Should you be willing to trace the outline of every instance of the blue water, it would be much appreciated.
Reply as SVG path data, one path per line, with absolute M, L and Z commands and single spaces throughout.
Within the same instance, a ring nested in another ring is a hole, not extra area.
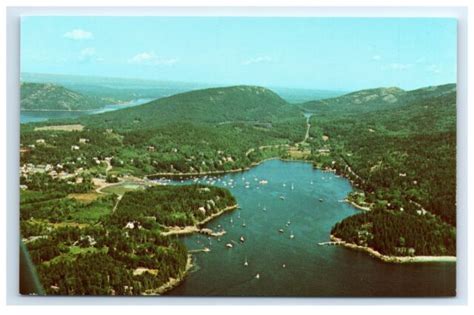
M 366 254 L 335 246 L 319 246 L 318 242 L 327 241 L 332 226 L 342 219 L 359 211 L 341 201 L 352 189 L 348 181 L 333 174 L 313 169 L 308 163 L 271 160 L 243 173 L 231 174 L 212 180 L 216 186 L 229 188 L 242 209 L 227 213 L 206 225 L 215 230 L 225 229 L 228 233 L 218 239 L 196 234 L 180 238 L 190 250 L 210 247 L 210 253 L 193 253 L 194 267 L 182 284 L 168 293 L 168 295 L 203 296 L 397 296 L 439 296 L 455 294 L 455 263 L 397 264 L 387 264 L 372 258 Z M 198 182 L 210 184 L 209 177 Z M 258 182 L 263 179 L 269 182 L 264 186 Z M 233 248 L 229 249 L 224 245 L 232 242 Z M 245 239 L 244 244 L 238 240 L 242 235 Z M 247 259 L 248 266 L 243 265 Z M 279 229 L 285 230 L 280 234 Z
M 129 107 L 137 106 L 151 101 L 154 99 L 143 98 L 139 99 L 136 99 L 124 104 L 110 104 L 96 110 L 77 112 L 79 111 L 20 111 L 20 123 L 38 122 L 45 121 L 52 119 L 64 119 L 77 118 L 81 116 L 102 113 L 121 109 Z

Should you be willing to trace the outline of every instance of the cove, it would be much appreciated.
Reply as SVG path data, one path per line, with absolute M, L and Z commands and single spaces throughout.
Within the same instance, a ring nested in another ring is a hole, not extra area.
M 337 222 L 360 211 L 342 201 L 352 189 L 349 181 L 334 174 L 314 169 L 310 163 L 270 160 L 242 173 L 236 173 L 210 179 L 206 177 L 184 181 L 206 183 L 228 188 L 236 198 L 241 209 L 226 213 L 210 222 L 205 226 L 217 230 L 223 229 L 228 232 L 218 239 L 196 234 L 180 237 L 190 251 L 207 247 L 212 251 L 193 254 L 194 267 L 181 284 L 166 294 L 172 296 L 286 296 L 343 297 L 411 296 L 415 297 L 432 296 L 450 296 L 455 294 L 456 263 L 443 262 L 416 264 L 393 264 L 381 262 L 364 253 L 336 246 L 318 246 L 319 242 L 328 241 L 331 228 Z M 233 248 L 226 248 L 227 243 L 233 244 Z M 239 241 L 243 235 L 245 242 Z

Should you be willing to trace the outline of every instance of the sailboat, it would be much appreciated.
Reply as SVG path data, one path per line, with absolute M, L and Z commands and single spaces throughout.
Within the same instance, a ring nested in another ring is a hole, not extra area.
M 245 220 L 242 224 L 242 227 L 246 227 L 246 225 Z
M 294 190 L 294 184 L 292 182 L 291 186 L 291 190 Z
M 230 219 L 230 223 L 233 223 L 233 219 L 231 217 Z
M 246 257 L 245 259 L 244 266 L 248 266 L 248 262 Z
M 260 275 L 258 272 L 255 277 L 257 279 L 261 278 L 260 277 Z
M 292 231 L 291 230 L 290 239 L 293 239 L 295 237 Z

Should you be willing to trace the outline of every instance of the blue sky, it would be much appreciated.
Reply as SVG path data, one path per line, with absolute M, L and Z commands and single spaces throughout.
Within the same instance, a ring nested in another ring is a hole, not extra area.
M 456 20 L 450 19 L 298 18 L 191 17 L 78 17 L 28 16 L 22 18 L 21 33 L 21 72 L 28 72 L 118 77 L 210 83 L 217 85 L 242 84 L 319 89 L 352 90 L 384 86 L 397 86 L 407 89 L 456 82 Z

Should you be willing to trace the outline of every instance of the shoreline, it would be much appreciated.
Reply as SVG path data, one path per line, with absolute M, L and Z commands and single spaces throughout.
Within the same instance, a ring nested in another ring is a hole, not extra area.
M 182 227 L 174 226 L 167 226 L 165 227 L 169 230 L 164 232 L 160 232 L 160 235 L 164 236 L 177 235 L 183 235 L 190 234 L 198 232 L 198 234 L 202 230 L 201 226 L 207 223 L 213 219 L 225 213 L 225 212 L 235 210 L 238 206 L 236 203 L 235 205 L 229 206 L 224 208 L 200 221 L 194 225 Z
M 258 166 L 263 163 L 268 161 L 275 160 L 280 160 L 286 162 L 300 162 L 309 163 L 313 164 L 313 162 L 309 160 L 293 159 L 287 159 L 279 157 L 271 157 L 262 160 L 258 162 L 253 162 L 247 167 L 235 169 L 218 171 L 196 172 L 179 172 L 181 173 L 166 172 L 156 173 L 144 175 L 147 179 L 151 179 L 148 177 L 181 177 L 179 176 L 188 177 L 193 177 L 193 176 L 197 177 L 213 175 L 224 175 L 234 173 L 244 172 L 249 170 L 253 167 Z M 315 168 L 324 172 L 325 170 L 319 168 Z
M 180 284 L 185 278 L 194 265 L 193 266 L 192 260 L 192 256 L 193 255 L 189 254 L 187 256 L 187 260 L 185 270 L 175 278 L 170 277 L 168 281 L 159 287 L 155 289 L 151 289 L 149 293 L 144 293 L 141 295 L 148 296 L 154 296 L 161 295 L 174 288 Z
M 358 204 L 353 201 L 351 201 L 346 198 L 343 200 L 347 203 L 360 210 L 366 211 L 370 211 L 372 210 L 368 207 L 365 207 Z
M 387 263 L 416 263 L 439 262 L 457 262 L 457 256 L 391 256 L 382 254 L 374 249 L 369 247 L 357 245 L 352 243 L 347 242 L 331 234 L 330 238 L 332 242 L 331 245 L 336 245 L 355 250 L 364 252 L 375 258 Z
M 98 107 L 100 108 L 90 109 L 76 110 L 58 109 L 20 109 L 20 113 L 23 112 L 89 112 L 99 110 L 103 108 L 104 107 Z

